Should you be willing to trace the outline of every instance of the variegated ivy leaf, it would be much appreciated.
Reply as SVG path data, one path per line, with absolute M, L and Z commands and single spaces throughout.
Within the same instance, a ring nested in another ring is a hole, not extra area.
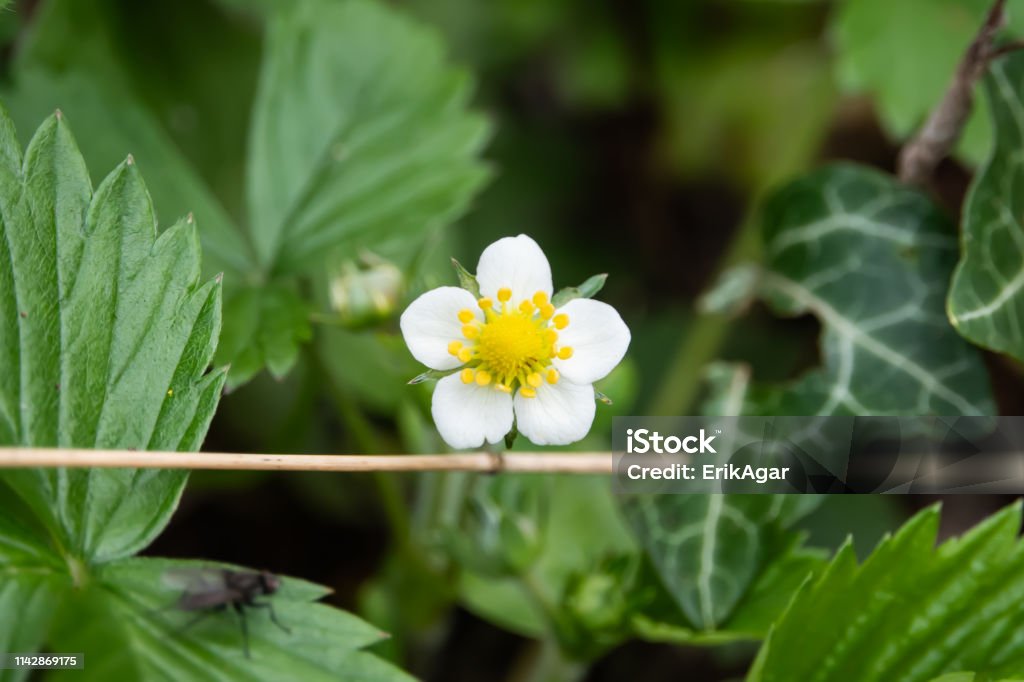
M 820 559 L 799 547 L 803 539 L 786 529 L 817 505 L 820 498 L 813 496 L 717 495 L 668 495 L 638 496 L 625 502 L 624 511 L 635 529 L 653 567 L 688 623 L 679 623 L 663 617 L 657 625 L 646 624 L 645 628 L 682 641 L 748 639 L 764 634 L 774 615 L 780 613 L 789 596 Z M 715 396 L 704 405 L 704 414 L 739 415 L 749 390 L 750 373 L 738 367 L 716 365 L 713 374 Z M 750 592 L 781 564 L 805 572 L 787 585 L 776 584 L 776 601 L 767 607 L 763 599 L 750 599 Z
M 720 631 L 719 640 L 752 638 L 765 633 L 765 629 L 732 626 L 733 615 L 743 615 L 742 606 L 749 590 L 763 572 L 778 561 L 787 562 L 797 555 L 809 571 L 814 558 L 802 555 L 792 543 L 781 540 L 788 526 L 807 510 L 805 503 L 816 501 L 810 496 L 730 495 L 719 494 L 701 495 L 639 495 L 626 504 L 625 511 L 666 591 L 673 598 L 686 621 L 663 619 L 660 628 L 687 631 L 688 639 L 701 640 L 699 634 Z M 787 599 L 782 594 L 776 607 L 780 613 Z M 787 588 L 792 591 L 799 585 L 799 580 Z
M 791 415 L 972 415 L 992 413 L 993 407 L 987 376 L 979 353 L 957 335 L 945 316 L 945 289 L 956 259 L 955 226 L 926 196 L 898 184 L 888 175 L 850 164 L 824 168 L 796 181 L 772 196 L 765 206 L 763 220 L 767 264 L 762 277 L 762 295 L 780 315 L 813 314 L 822 323 L 822 367 L 785 386 L 753 390 L 747 397 L 744 413 Z
M 994 123 L 996 138 L 990 158 L 974 179 L 963 214 L 962 258 L 956 270 L 948 299 L 949 317 L 961 334 L 977 344 L 1024 360 L 1024 54 L 1018 52 L 993 63 L 984 85 Z
M 944 290 L 956 257 L 954 229 L 949 220 L 924 196 L 875 171 L 853 166 L 831 166 L 799 179 L 767 199 L 762 219 L 766 258 L 756 290 L 782 315 L 814 314 L 822 324 L 822 366 L 783 386 L 764 386 L 752 383 L 746 371 L 716 367 L 714 393 L 705 410 L 720 414 L 807 415 L 952 415 L 989 413 L 993 409 L 986 374 L 978 353 L 958 336 L 944 316 Z M 768 539 L 815 506 L 815 497 L 665 495 L 631 501 L 626 509 L 661 579 L 692 626 L 705 630 L 726 629 L 761 572 L 774 560 L 765 551 Z

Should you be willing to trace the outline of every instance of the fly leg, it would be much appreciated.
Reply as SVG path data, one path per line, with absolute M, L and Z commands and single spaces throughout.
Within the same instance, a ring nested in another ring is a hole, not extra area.
M 244 605 L 238 602 L 232 604 L 233 608 L 240 618 L 241 629 L 243 638 L 243 648 L 244 654 L 247 659 L 251 659 L 248 628 Z
M 271 621 L 287 634 L 291 634 L 291 629 L 285 625 L 279 620 L 271 602 L 254 602 L 249 605 L 255 608 L 264 608 L 268 609 L 269 614 Z

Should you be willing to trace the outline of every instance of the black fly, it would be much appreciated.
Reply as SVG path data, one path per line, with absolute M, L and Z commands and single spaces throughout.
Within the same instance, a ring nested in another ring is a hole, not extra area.
M 271 600 L 260 601 L 259 597 L 271 597 L 281 588 L 281 579 L 267 571 L 239 571 L 217 567 L 198 567 L 168 571 L 164 578 L 168 586 L 183 589 L 182 593 L 176 604 L 178 610 L 199 613 L 181 629 L 187 629 L 212 613 L 222 612 L 230 608 L 240 617 L 245 657 L 250 658 L 248 627 L 245 610 L 252 608 L 266 608 L 273 623 L 287 633 L 292 631 L 277 619 Z

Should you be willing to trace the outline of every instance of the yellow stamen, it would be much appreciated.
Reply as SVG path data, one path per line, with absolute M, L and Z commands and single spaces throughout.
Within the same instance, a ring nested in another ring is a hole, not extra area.
M 497 377 L 517 377 L 536 359 L 550 357 L 551 351 L 549 346 L 545 346 L 543 337 L 534 320 L 518 312 L 517 313 L 497 315 L 481 328 L 476 347 L 477 355 L 484 367 Z
M 511 287 L 500 287 L 493 298 L 481 297 L 476 301 L 483 315 L 472 309 L 460 309 L 457 314 L 463 338 L 448 343 L 448 353 L 466 365 L 458 373 L 464 383 L 494 388 L 507 393 L 519 393 L 528 398 L 534 397 L 545 382 L 556 383 L 561 375 L 552 366 L 552 360 L 570 358 L 573 350 L 568 347 L 558 348 L 559 330 L 569 325 L 569 316 L 563 313 L 558 314 L 545 291 L 537 291 L 531 298 L 512 304 L 513 292 Z

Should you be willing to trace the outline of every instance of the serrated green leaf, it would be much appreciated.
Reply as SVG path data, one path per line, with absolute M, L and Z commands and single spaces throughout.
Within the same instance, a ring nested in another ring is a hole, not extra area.
M 195 48 L 195 42 L 205 42 L 195 26 L 189 28 L 193 41 L 176 41 L 161 52 L 173 66 L 172 84 L 160 82 L 160 74 L 148 69 L 144 81 L 133 71 L 133 64 L 120 56 L 134 50 L 119 30 L 124 10 L 108 0 L 84 3 L 73 0 L 49 0 L 40 5 L 17 48 L 11 82 L 4 90 L 5 101 L 17 125 L 25 131 L 59 107 L 83 130 L 104 132 L 78 140 L 85 158 L 91 168 L 109 168 L 119 163 L 127 152 L 133 152 L 149 182 L 159 220 L 168 223 L 190 212 L 196 216 L 204 251 L 204 271 L 208 277 L 228 269 L 243 273 L 254 264 L 254 255 L 242 232 L 181 150 L 182 132 L 170 123 L 175 118 L 171 111 L 185 101 L 204 122 L 196 128 L 209 134 L 219 124 L 201 108 L 199 86 L 192 90 L 183 74 L 187 60 L 209 59 L 209 49 L 227 49 L 223 35 L 214 47 Z M 208 153 L 221 158 L 225 155 L 218 139 L 201 146 Z M 218 100 L 218 111 L 231 111 L 234 107 Z M 218 73 L 209 67 L 199 72 Z M 197 29 L 213 31 L 216 25 Z M 224 86 L 213 91 L 223 94 Z
M 871 94 L 884 127 L 895 140 L 908 138 L 923 122 L 942 97 L 952 78 L 957 64 L 982 24 L 992 2 L 988 0 L 904 0 L 896 4 L 882 0 L 847 0 L 834 15 L 832 28 L 838 44 L 838 78 L 847 91 Z M 983 160 L 993 138 L 985 102 L 978 100 L 959 146 L 959 154 L 967 160 L 977 164 Z M 1008 33 L 1019 36 L 1024 28 L 1024 15 L 1009 2 L 1008 10 L 1009 22 Z
M 954 228 L 942 212 L 922 194 L 897 184 L 893 177 L 849 164 L 820 169 L 788 185 L 769 198 L 763 210 L 763 232 L 767 259 L 761 293 L 778 313 L 786 316 L 812 313 L 822 322 L 822 365 L 788 386 L 752 389 L 744 402 L 744 414 L 827 415 L 831 414 L 914 415 L 988 415 L 994 410 L 984 366 L 978 353 L 958 336 L 945 317 L 945 289 L 956 258 Z
M 297 273 L 330 252 L 408 240 L 458 216 L 487 175 L 476 156 L 488 129 L 482 118 L 465 111 L 470 86 L 465 74 L 447 66 L 435 35 L 379 4 L 356 0 L 340 3 L 312 0 L 278 4 L 267 18 L 271 28 L 250 140 L 250 233 L 272 230 L 288 262 L 263 262 L 162 128 L 160 104 L 174 109 L 182 96 L 177 82 L 172 101 L 123 65 L 119 56 L 132 48 L 111 26 L 118 14 L 110 3 L 78 3 L 71 0 L 53 0 L 43 5 L 15 61 L 14 85 L 8 91 L 19 121 L 37 121 L 41 113 L 59 106 L 108 133 L 84 140 L 86 158 L 108 164 L 111 154 L 133 149 L 154 185 L 156 204 L 164 218 L 191 210 L 197 215 L 210 274 L 226 270 L 229 276 L 225 296 L 225 328 L 230 343 L 223 344 L 217 361 L 231 365 L 230 385 L 235 388 L 266 366 L 276 377 L 287 373 L 308 333 L 306 323 L 295 318 L 305 305 L 279 315 L 252 303 L 253 296 L 281 302 L 278 279 L 269 276 L 270 291 L 262 292 L 255 271 L 281 267 Z M 192 145 L 193 157 L 209 160 L 214 145 Z M 206 130 L 223 123 L 223 117 L 200 111 Z M 274 224 L 266 224 L 267 208 L 280 212 Z
M 1024 159 L 1024 55 L 1018 52 L 993 62 L 985 82 L 985 90 L 994 122 L 995 136 L 992 153 L 987 162 L 974 178 L 963 214 L 962 256 L 954 275 L 948 298 L 949 317 L 960 333 L 976 344 L 1011 355 L 1019 360 L 1024 359 L 1024 229 L 1024 179 L 1020 172 Z
M 242 287 L 256 267 L 254 252 L 223 206 L 166 132 L 151 101 L 144 103 L 144 95 L 118 57 L 118 51 L 128 49 L 120 43 L 110 25 L 117 20 L 117 10 L 108 2 L 78 3 L 73 0 L 55 0 L 44 4 L 16 59 L 13 82 L 3 91 L 16 121 L 23 126 L 35 122 L 58 106 L 87 130 L 104 130 L 103 135 L 91 135 L 82 140 L 82 152 L 93 167 L 106 167 L 122 160 L 125 152 L 131 149 L 152 184 L 155 209 L 164 220 L 192 212 L 196 217 L 204 250 L 204 272 L 210 276 L 227 270 L 228 279 L 224 294 L 226 327 L 236 340 L 239 335 L 232 327 L 232 320 L 246 317 L 248 310 L 235 310 L 235 302 L 248 303 Z M 257 337 L 287 337 L 296 331 L 278 318 L 263 316 L 258 320 L 263 327 L 245 329 L 253 335 L 244 345 L 248 353 L 240 359 L 221 351 L 217 362 L 233 365 L 230 385 L 235 386 L 263 368 L 267 361 Z M 176 90 L 174 97 L 179 99 L 184 95 Z
M 919 513 L 892 537 L 883 541 L 863 564 L 859 566 L 849 543 L 840 550 L 826 571 L 799 593 L 762 648 L 748 678 L 749 682 L 763 682 L 813 679 L 822 682 L 928 681 L 944 673 L 975 670 L 995 679 L 1024 671 L 1024 546 L 1018 538 L 1021 519 L 1019 503 L 997 513 L 963 536 L 935 547 L 939 512 L 933 508 Z
M 28 129 L 58 107 L 83 130 L 103 130 L 105 134 L 85 136 L 80 142 L 82 153 L 93 168 L 108 168 L 122 161 L 127 152 L 132 151 L 153 188 L 153 199 L 161 221 L 170 222 L 190 212 L 195 215 L 204 251 L 204 272 L 209 276 L 225 270 L 245 272 L 252 262 L 251 250 L 224 209 L 146 109 L 127 94 L 113 90 L 90 74 L 76 71 L 55 75 L 33 64 L 26 65 L 15 73 L 13 85 L 3 89 L 4 100 L 11 107 L 11 115 L 20 128 Z
M 84 589 L 74 594 L 59 614 L 51 644 L 61 651 L 87 651 L 86 670 L 54 675 L 57 680 L 161 679 L 332 680 L 404 681 L 411 678 L 362 649 L 387 636 L 351 614 L 314 602 L 325 594 L 324 589 L 297 579 L 283 578 L 281 590 L 269 598 L 279 620 L 291 631 L 287 633 L 272 623 L 265 609 L 250 609 L 247 614 L 250 637 L 251 658 L 244 657 L 239 620 L 231 611 L 214 612 L 193 625 L 188 625 L 195 615 L 173 608 L 181 592 L 167 585 L 167 572 L 212 564 L 190 561 L 133 558 L 102 566 Z M 110 642 L 131 642 L 131 646 L 110 647 Z
M 248 201 L 253 236 L 260 262 L 267 268 L 291 272 L 343 244 L 368 246 L 390 237 L 419 235 L 458 216 L 488 175 L 476 157 L 489 132 L 486 120 L 465 110 L 471 84 L 466 74 L 447 65 L 440 40 L 436 35 L 380 3 L 357 0 L 338 2 L 307 0 L 290 4 L 270 20 L 265 58 L 253 117 L 248 182 Z
M 185 219 L 158 235 L 150 197 L 130 156 L 93 192 L 85 165 L 64 119 L 59 113 L 43 123 L 31 141 L 22 161 L 13 125 L 4 111 L 0 116 L 0 350 L 6 370 L 0 382 L 0 440 L 1 444 L 75 447 L 184 449 L 198 446 L 212 416 L 224 377 L 222 371 L 204 375 L 214 350 L 220 326 L 219 281 L 199 282 L 199 244 L 194 223 Z M 146 545 L 167 522 L 187 477 L 183 471 L 73 470 L 14 470 L 3 475 L 55 536 L 63 551 L 83 560 L 101 560 L 127 555 Z
M 551 302 L 557 308 L 562 306 L 572 300 L 579 298 L 591 298 L 601 291 L 609 275 L 605 274 L 599 274 L 590 277 L 577 287 L 570 287 L 564 288 L 553 295 Z

